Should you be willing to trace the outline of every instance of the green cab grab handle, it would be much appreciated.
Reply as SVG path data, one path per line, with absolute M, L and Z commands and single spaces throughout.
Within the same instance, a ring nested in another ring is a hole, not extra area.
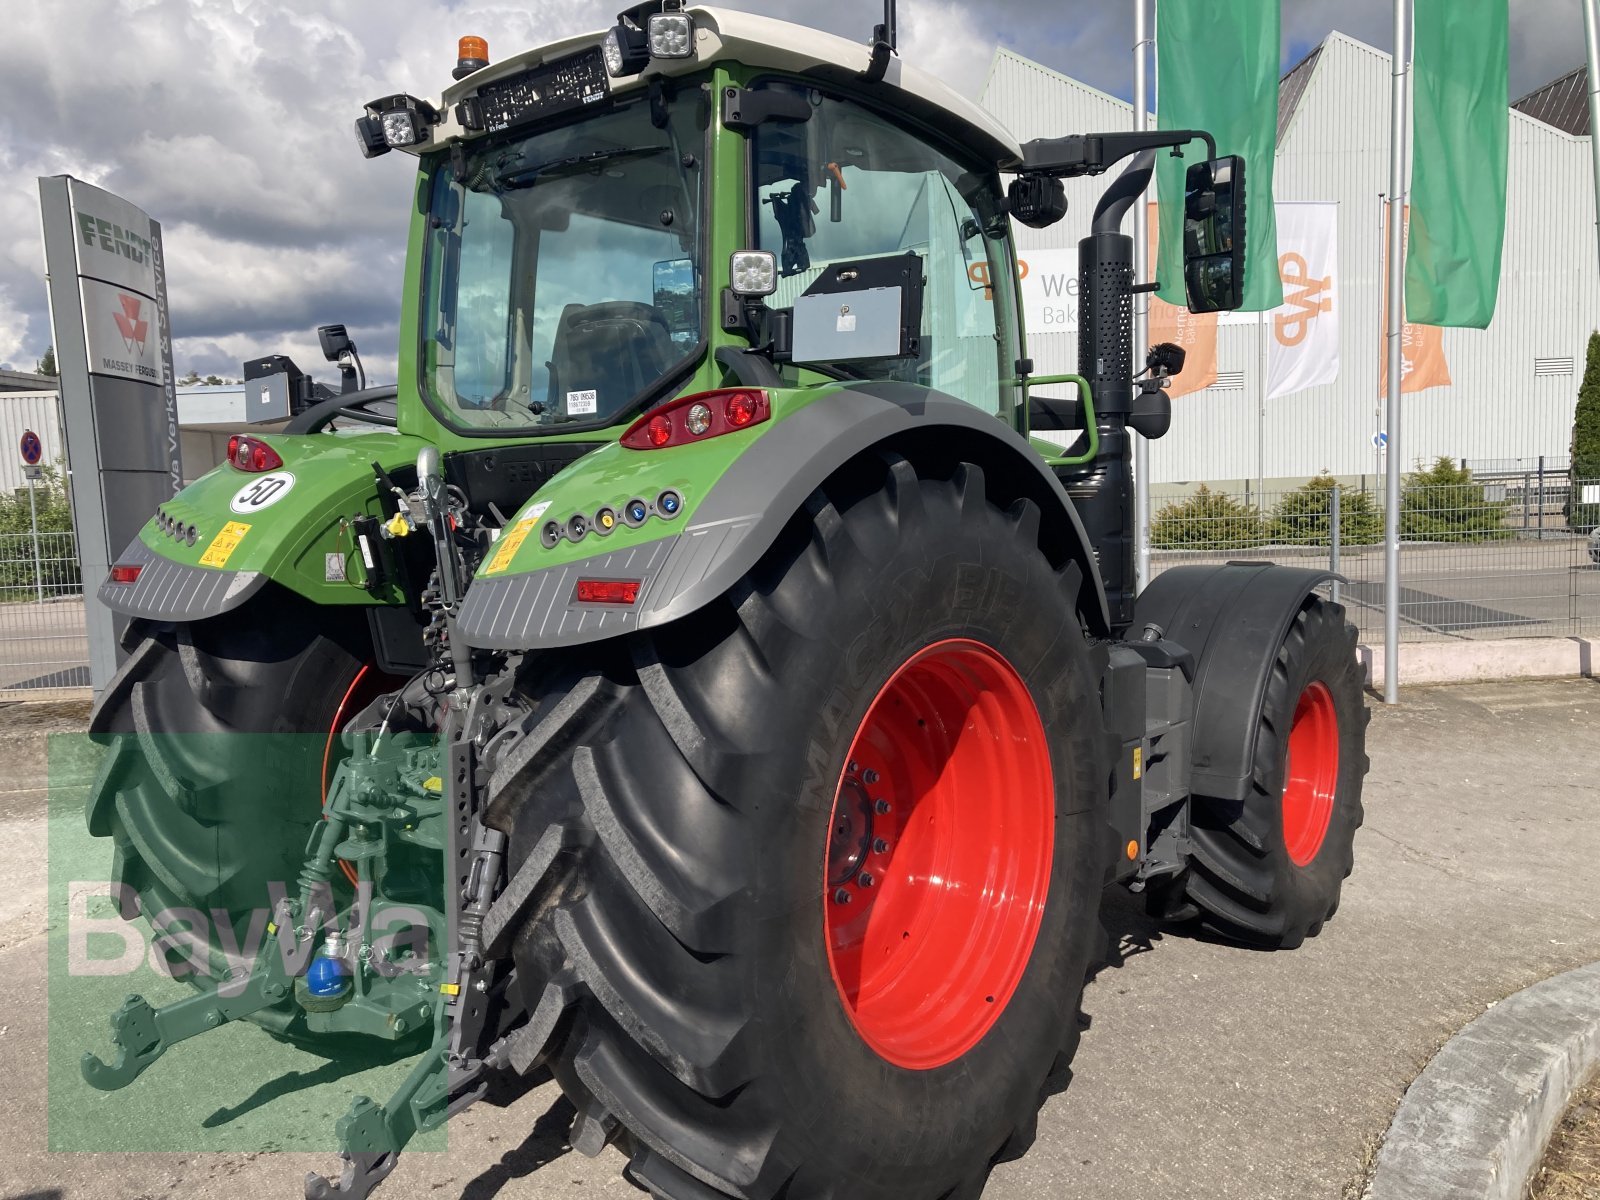
M 1074 382 L 1078 386 L 1085 416 L 1087 439 L 1087 448 L 1083 454 L 1072 456 L 1063 456 L 1058 460 L 1061 465 L 1084 465 L 1094 461 L 1098 454 L 1099 436 L 1091 389 L 1087 379 L 1078 374 L 1060 374 L 1044 376 L 1030 376 L 1022 379 L 1025 397 L 1034 386 L 1048 386 Z

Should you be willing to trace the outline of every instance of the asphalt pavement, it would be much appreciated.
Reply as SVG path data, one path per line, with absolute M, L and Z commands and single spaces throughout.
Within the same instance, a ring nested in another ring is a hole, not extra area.
M 1600 956 L 1600 686 L 1589 679 L 1409 689 L 1400 708 L 1377 710 L 1369 732 L 1368 814 L 1343 906 L 1321 936 L 1292 953 L 1264 953 L 1159 932 L 1124 892 L 1107 894 L 1118 959 L 1096 975 L 1084 1000 L 1090 1018 L 1070 1088 L 1045 1106 L 1034 1151 L 997 1171 L 985 1199 L 1083 1198 L 1249 1200 L 1355 1196 L 1403 1091 L 1446 1038 L 1497 1000 L 1539 979 Z M 41 705 L 0 709 L 0 757 L 10 768 L 0 790 L 0 970 L 9 997 L 0 1028 L 0 1128 L 7 1130 L 7 1153 L 0 1157 L 0 1197 L 63 1200 L 165 1196 L 298 1197 L 304 1171 L 334 1167 L 331 1154 L 223 1153 L 51 1153 L 46 1149 L 45 822 L 43 730 L 82 728 L 82 708 Z M 622 1157 L 610 1149 L 593 1161 L 566 1149 L 569 1110 L 547 1086 L 500 1108 L 479 1105 L 450 1125 L 448 1151 L 409 1154 L 377 1196 L 619 1200 L 640 1195 L 618 1177 Z M 251 1069 L 265 1035 L 240 1027 L 230 1040 L 179 1047 L 150 1076 L 187 1054 L 207 1068 L 192 1077 L 215 1127 L 242 1113 L 318 1114 L 341 1110 L 355 1081 L 329 1069 L 299 1069 L 275 1085 Z M 137 1100 L 146 1078 L 105 1104 L 108 1130 Z

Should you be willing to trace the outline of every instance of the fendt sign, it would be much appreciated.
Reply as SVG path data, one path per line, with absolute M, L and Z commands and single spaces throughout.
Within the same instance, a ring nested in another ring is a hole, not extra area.
M 67 176 L 39 180 L 50 298 L 66 431 L 74 513 L 88 604 L 91 679 L 98 692 L 115 669 L 116 641 L 109 614 L 92 597 L 112 562 L 153 510 L 183 486 L 163 249 L 159 224 L 129 201 Z

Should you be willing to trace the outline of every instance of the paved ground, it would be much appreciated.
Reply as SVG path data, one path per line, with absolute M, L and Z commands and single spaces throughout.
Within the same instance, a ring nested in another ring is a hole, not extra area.
M 1098 974 L 1085 999 L 1091 1017 L 1072 1088 L 1046 1106 L 1035 1151 L 996 1173 L 985 1200 L 1064 1198 L 1283 1200 L 1350 1194 L 1406 1085 L 1442 1042 L 1490 1003 L 1543 977 L 1600 955 L 1600 684 L 1570 681 L 1409 690 L 1402 708 L 1378 711 L 1371 727 L 1367 818 L 1343 909 L 1321 937 L 1293 954 L 1267 954 L 1158 934 L 1120 892 L 1109 906 L 1121 943 L 1121 963 Z M 0 877 L 14 882 L 0 906 L 0 969 L 11 1003 L 0 1025 L 0 1124 L 10 1135 L 0 1166 L 0 1197 L 117 1198 L 191 1194 L 291 1199 L 307 1166 L 331 1167 L 329 1155 L 47 1154 L 41 1101 L 44 1079 L 43 797 L 36 791 L 0 795 Z M 380 1197 L 585 1197 L 613 1200 L 639 1195 L 618 1179 L 614 1151 L 592 1161 L 564 1150 L 566 1109 L 544 1088 L 503 1109 L 475 1108 L 452 1128 L 448 1153 L 411 1155 Z M 322 1073 L 303 1088 L 264 1089 L 226 1053 L 212 1052 L 210 1082 L 225 1114 L 264 1104 L 311 1112 L 347 1085 Z M 16 708 L 0 710 L 0 747 L 14 789 L 37 775 L 41 721 L 63 729 L 82 717 L 62 709 L 34 713 L 32 728 L 19 728 Z

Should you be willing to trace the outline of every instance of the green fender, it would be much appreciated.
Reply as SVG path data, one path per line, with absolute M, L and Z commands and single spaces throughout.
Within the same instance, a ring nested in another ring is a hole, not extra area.
M 478 572 L 462 607 L 458 627 L 472 645 L 498 649 L 541 649 L 592 642 L 671 622 L 711 602 L 751 569 L 810 494 L 851 458 L 880 446 L 896 447 L 914 459 L 919 445 L 984 466 L 994 492 L 1032 499 L 1041 511 L 1040 541 L 1059 567 L 1076 561 L 1087 584 L 1078 604 L 1091 633 L 1110 633 L 1103 585 L 1081 522 L 1060 483 L 1027 441 L 998 419 L 943 393 L 906 383 L 865 382 L 826 388 L 771 391 L 773 419 L 745 430 L 681 447 L 639 451 L 615 444 L 596 451 L 551 482 L 518 514 Z M 635 604 L 585 603 L 575 592 L 578 579 L 638 581 Z M 620 525 L 605 536 L 594 531 L 595 517 L 606 506 L 620 513 L 631 498 L 644 501 L 651 514 L 637 529 Z M 551 520 L 563 524 L 581 515 L 592 529 L 576 541 L 565 537 L 548 546 L 540 534 Z M 655 499 L 670 490 L 682 499 L 677 513 L 663 512 Z

